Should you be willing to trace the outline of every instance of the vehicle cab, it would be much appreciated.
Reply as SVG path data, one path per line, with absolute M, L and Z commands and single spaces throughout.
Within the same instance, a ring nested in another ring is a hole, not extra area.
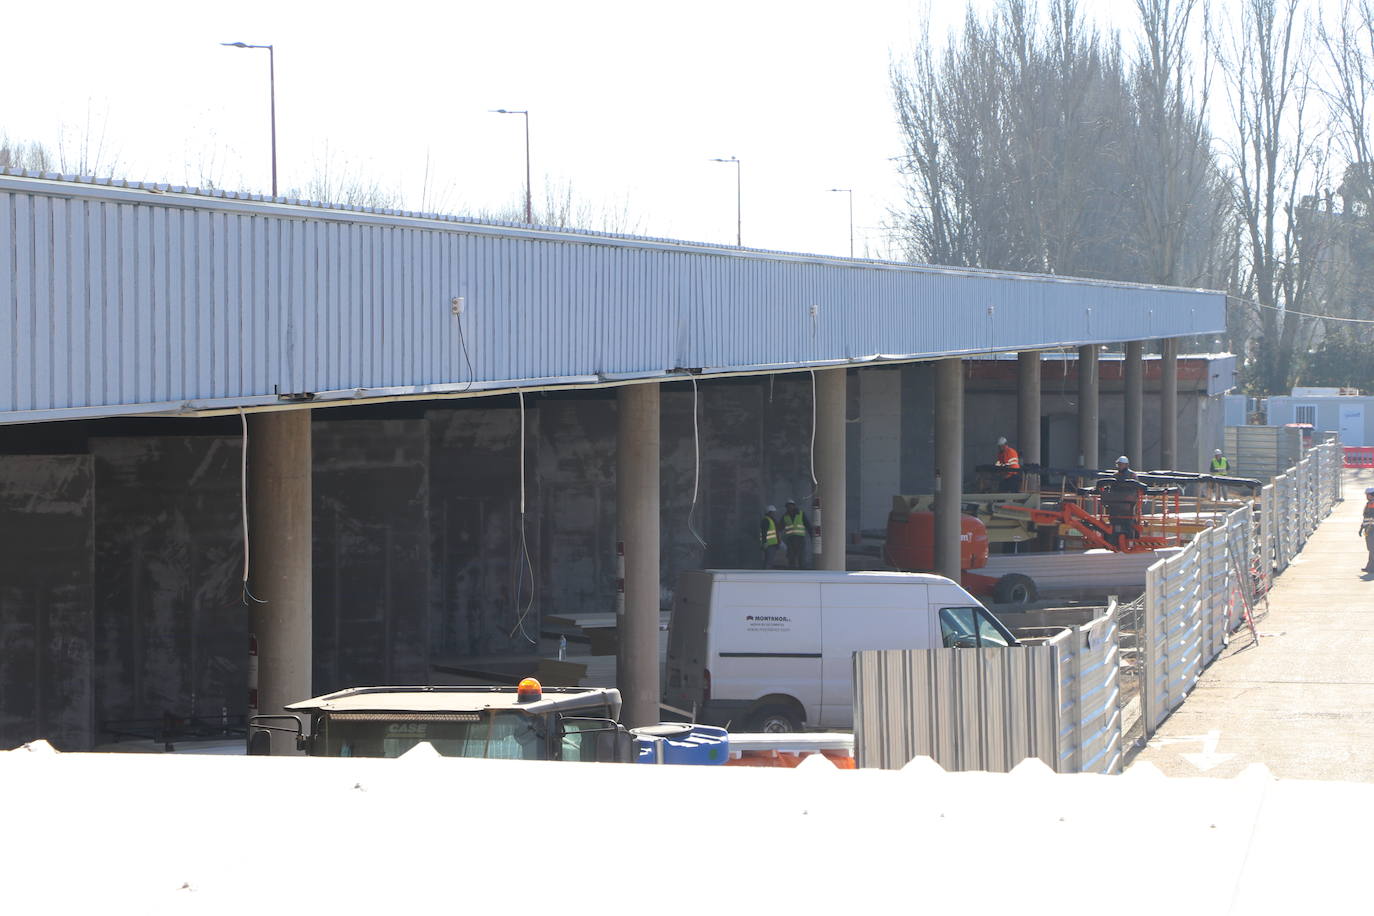
M 629 762 L 632 754 L 632 738 L 618 722 L 621 706 L 620 691 L 608 688 L 544 687 L 529 677 L 517 687 L 412 686 L 352 688 L 288 705 L 289 716 L 256 716 L 249 722 L 249 753 L 267 753 L 269 731 L 294 732 L 298 749 L 320 757 L 398 757 L 424 741 L 442 756 L 508 759 Z

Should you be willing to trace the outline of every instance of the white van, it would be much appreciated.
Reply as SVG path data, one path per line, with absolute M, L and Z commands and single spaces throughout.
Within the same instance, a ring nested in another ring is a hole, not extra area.
M 952 647 L 1004 647 L 1018 645 L 1010 631 L 957 583 L 937 575 L 889 572 L 698 570 L 683 573 L 678 580 L 671 619 L 663 696 L 664 704 L 697 715 L 698 721 L 750 732 L 800 731 L 803 727 L 852 729 L 852 655 L 859 650 Z

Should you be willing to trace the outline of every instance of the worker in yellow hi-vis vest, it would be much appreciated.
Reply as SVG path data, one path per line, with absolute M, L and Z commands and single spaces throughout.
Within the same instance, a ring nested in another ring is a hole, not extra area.
M 782 521 L 784 543 L 787 550 L 788 566 L 793 569 L 801 569 L 808 568 L 807 549 L 811 526 L 805 514 L 793 499 L 786 503 Z
M 781 543 L 781 532 L 776 507 L 772 505 L 768 505 L 760 523 L 760 544 L 762 552 L 762 569 L 769 569 L 773 567 L 776 555 Z
M 1221 449 L 1215 449 L 1210 464 L 1209 470 L 1212 475 L 1221 476 L 1229 476 L 1230 472 L 1229 460 L 1224 455 Z M 1225 486 L 1218 482 L 1212 481 L 1208 488 L 1213 499 L 1218 500 L 1225 499 L 1228 495 Z

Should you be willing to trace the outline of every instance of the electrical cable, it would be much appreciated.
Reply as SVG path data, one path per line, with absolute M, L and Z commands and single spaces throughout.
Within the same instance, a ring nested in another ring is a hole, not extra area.
M 815 370 L 811 368 L 810 373 L 812 393 L 812 419 L 810 443 L 810 470 L 812 486 L 812 498 L 819 492 L 819 485 L 815 469 L 815 443 L 817 427 L 817 402 Z
M 247 475 L 249 436 L 245 410 L 240 406 L 242 435 L 241 446 L 241 511 L 243 542 L 243 562 L 241 602 L 247 607 L 250 600 L 260 604 L 268 603 L 252 594 L 249 587 L 250 563 L 250 550 Z
M 687 521 L 688 529 L 704 551 L 708 549 L 708 545 L 696 528 L 694 522 L 694 514 L 697 506 L 698 498 L 700 471 L 700 450 L 698 416 L 698 391 L 696 377 L 692 376 L 693 400 L 693 428 L 695 469 L 694 474 L 694 483 L 691 506 Z
M 1239 300 L 1255 308 L 1268 309 L 1286 314 L 1331 321 L 1337 321 L 1358 324 L 1374 324 L 1374 319 L 1366 319 L 1332 316 L 1306 312 L 1264 304 L 1251 300 Z
M 512 639 L 517 631 L 531 644 L 537 644 L 537 640 L 529 636 L 524 627 L 524 621 L 533 607 L 535 587 L 535 580 L 527 542 L 526 529 L 525 441 L 526 436 L 524 392 L 518 392 L 520 425 L 519 448 L 519 474 L 520 486 L 519 519 L 522 564 L 518 574 L 515 590 L 515 607 L 518 613 L 516 624 L 509 635 Z M 520 597 L 527 569 L 530 586 L 529 599 L 523 611 L 520 611 Z
M 471 387 L 475 381 L 475 371 L 470 356 L 463 327 L 462 312 L 457 315 L 458 327 L 458 334 L 461 350 L 468 370 L 467 375 L 468 380 L 465 386 L 462 390 L 466 391 L 471 389 Z

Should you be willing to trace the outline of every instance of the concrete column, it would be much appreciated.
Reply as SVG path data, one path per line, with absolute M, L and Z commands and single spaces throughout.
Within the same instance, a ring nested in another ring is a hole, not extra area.
M 1168 338 L 1161 341 L 1160 437 L 1161 449 L 1160 462 L 1163 469 L 1176 469 L 1177 459 L 1177 370 L 1178 342 L 1176 338 Z
M 1078 347 L 1078 422 L 1079 462 L 1083 467 L 1099 468 L 1098 442 L 1099 416 L 1098 348 L 1092 345 Z
M 816 434 L 815 449 L 816 469 L 822 512 L 822 549 L 817 568 L 843 571 L 846 567 L 847 474 L 846 469 L 846 410 L 847 370 L 843 368 L 816 370 Z
M 1126 344 L 1124 367 L 1125 404 L 1125 432 L 1124 453 L 1130 460 L 1133 467 L 1143 467 L 1143 341 L 1131 341 Z
M 1040 462 L 1041 444 L 1041 360 L 1039 352 L 1032 351 L 1018 353 L 1018 421 L 1016 446 L 1023 464 Z
M 257 601 L 250 600 L 250 644 L 256 647 L 256 686 L 253 682 L 253 662 L 250 656 L 250 714 L 282 715 L 286 704 L 312 698 L 312 464 L 311 413 L 310 409 L 259 413 L 248 417 L 248 489 L 251 568 L 249 586 Z M 271 732 L 272 755 L 297 754 L 293 736 L 280 732 Z
M 624 603 L 618 625 L 617 683 L 622 696 L 622 721 L 628 728 L 656 723 L 659 719 L 660 686 L 659 679 L 660 551 L 660 388 L 657 383 L 625 385 L 618 392 L 617 485 L 617 525 L 624 556 Z
M 935 572 L 958 582 L 961 573 L 960 550 L 963 454 L 963 407 L 964 395 L 963 364 L 960 358 L 937 360 L 935 376 L 935 489 L 934 510 Z

